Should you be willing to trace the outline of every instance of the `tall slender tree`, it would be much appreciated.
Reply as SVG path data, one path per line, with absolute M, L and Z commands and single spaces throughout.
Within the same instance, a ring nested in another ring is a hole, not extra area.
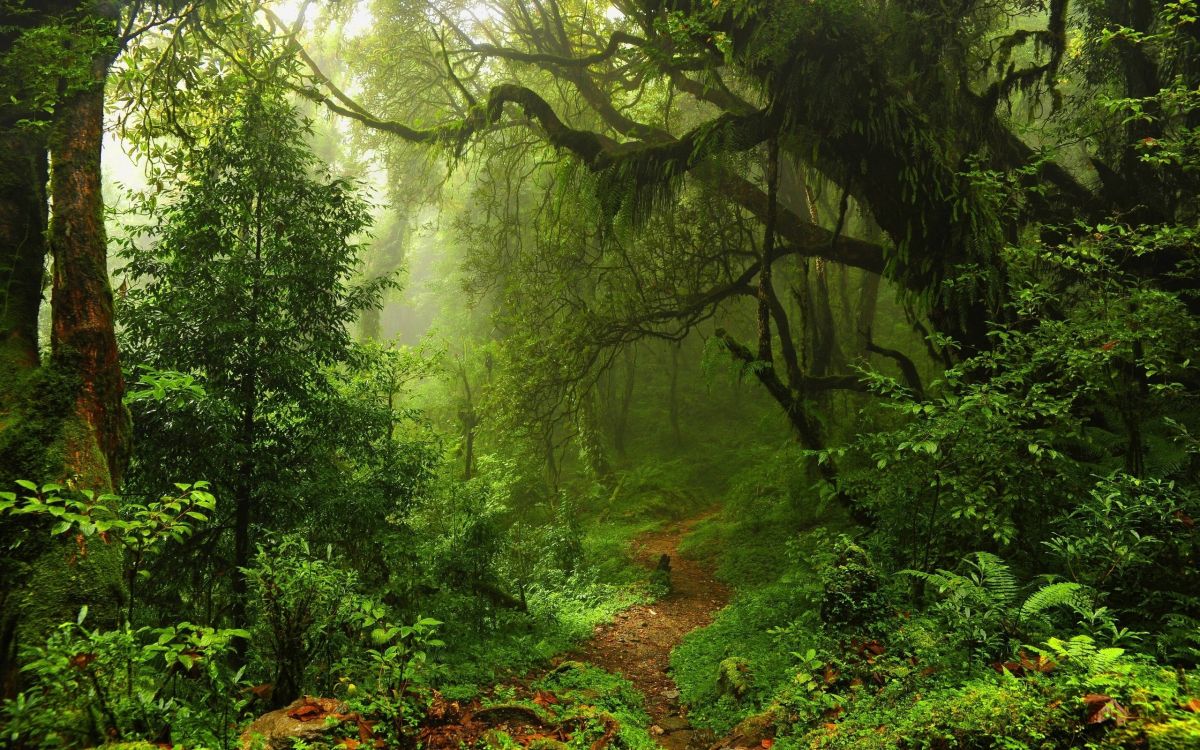
M 150 482 L 201 473 L 212 478 L 219 494 L 231 499 L 232 552 L 226 560 L 233 583 L 232 622 L 244 622 L 246 568 L 253 550 L 255 524 L 289 514 L 270 497 L 296 496 L 315 433 L 329 426 L 314 424 L 310 415 L 321 410 L 314 403 L 332 393 L 327 369 L 352 358 L 350 327 L 362 310 L 376 307 L 390 279 L 381 276 L 355 286 L 360 247 L 352 238 L 369 224 L 368 207 L 349 182 L 324 174 L 304 139 L 306 129 L 290 106 L 272 90 L 251 81 L 238 103 L 204 135 L 205 145 L 190 156 L 178 187 L 161 216 L 161 226 L 148 227 L 152 242 L 131 244 L 126 254 L 131 287 L 123 320 L 132 363 L 198 374 L 211 402 L 206 412 L 208 443 L 194 452 L 194 425 L 168 412 L 147 413 L 138 428 L 146 434 L 138 482 Z

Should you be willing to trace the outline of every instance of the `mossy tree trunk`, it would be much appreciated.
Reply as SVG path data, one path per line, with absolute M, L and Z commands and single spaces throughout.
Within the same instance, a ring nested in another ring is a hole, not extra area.
M 129 430 L 127 410 L 123 407 L 124 383 L 118 359 L 112 293 L 107 270 L 107 241 L 104 224 L 101 179 L 101 147 L 103 135 L 104 81 L 113 57 L 101 54 L 93 62 L 94 84 L 65 102 L 60 109 L 51 142 L 51 193 L 55 201 L 51 227 L 51 249 L 53 258 L 52 297 L 52 365 L 79 376 L 80 386 L 76 396 L 75 415 L 81 426 L 80 443 L 66 445 L 64 473 L 91 487 L 118 486 L 128 457 Z
M 0 292 L 0 383 L 17 384 L 0 399 L 0 481 L 7 490 L 17 478 L 60 483 L 70 489 L 109 493 L 118 487 L 128 455 L 130 429 L 123 402 L 124 384 L 118 360 L 104 226 L 100 152 L 103 136 L 104 84 L 115 54 L 118 6 L 87 4 L 61 10 L 66 14 L 83 12 L 87 22 L 106 24 L 112 31 L 111 44 L 101 44 L 93 51 L 87 79 L 62 82 L 61 90 L 71 92 L 58 102 L 44 142 L 37 136 L 12 129 L 5 131 L 0 168 L 0 263 L 10 274 Z M 119 547 L 68 536 L 50 538 L 42 527 L 9 520 L 0 525 L 0 542 L 6 554 L 0 591 L 0 673 L 5 694 L 15 690 L 20 646 L 42 639 L 57 623 L 73 618 L 84 604 L 89 605 L 91 625 L 116 623 L 125 596 Z M 53 259 L 51 353 L 47 361 L 39 362 L 37 323 L 47 253 Z M 45 23 L 70 23 L 65 16 L 46 14 Z
M 0 289 L 0 370 L 5 376 L 0 387 L 0 408 L 10 406 L 16 384 L 38 364 L 38 314 L 42 296 L 46 249 L 45 234 L 48 206 L 45 190 L 48 166 L 46 147 L 36 135 L 10 131 L 5 123 L 0 125 Z

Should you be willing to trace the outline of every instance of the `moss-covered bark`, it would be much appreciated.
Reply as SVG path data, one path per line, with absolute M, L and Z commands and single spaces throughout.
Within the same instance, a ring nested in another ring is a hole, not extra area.
M 54 197 L 54 213 L 51 225 L 51 247 L 53 259 L 52 325 L 52 359 L 56 366 L 79 374 L 80 382 L 75 411 L 86 427 L 77 440 L 68 440 L 65 471 L 78 476 L 90 486 L 119 484 L 127 459 L 129 430 L 128 414 L 122 403 L 124 384 L 117 353 L 112 293 L 107 270 L 107 241 L 104 228 L 101 183 L 101 153 L 105 75 L 112 58 L 103 54 L 94 61 L 95 85 L 77 94 L 61 106 L 51 142 L 52 163 L 51 190 Z M 99 447 L 99 455 L 90 450 L 92 441 Z
M 19 382 L 38 363 L 37 330 L 38 312 L 41 300 L 46 251 L 45 234 L 47 215 L 46 187 L 48 166 L 45 146 L 36 135 L 4 130 L 0 125 L 0 290 L 0 411 L 12 405 Z
M 112 28 L 112 43 L 97 46 L 87 80 L 65 81 L 63 89 L 71 92 L 57 105 L 48 141 L 50 194 L 53 204 L 48 246 L 52 259 L 52 352 L 49 361 L 38 367 L 36 325 L 45 255 L 46 175 L 47 145 L 11 134 L 10 141 L 19 148 L 4 152 L 0 188 L 0 260 L 20 260 L 20 271 L 0 293 L 2 331 L 0 370 L 8 387 L 0 407 L 0 484 L 7 490 L 17 478 L 61 483 L 71 489 L 110 493 L 118 486 L 128 455 L 130 424 L 122 400 L 124 386 L 117 354 L 111 289 L 108 278 L 100 168 L 105 78 L 116 48 L 116 6 L 76 7 Z M 50 537 L 44 520 L 23 518 L 0 523 L 0 546 L 5 552 L 0 587 L 0 678 L 6 693 L 14 689 L 18 654 L 21 644 L 41 639 L 55 624 L 73 617 L 84 604 L 89 605 L 93 624 L 117 620 L 124 595 L 119 547 L 76 537 Z M 46 23 L 65 22 L 47 15 Z

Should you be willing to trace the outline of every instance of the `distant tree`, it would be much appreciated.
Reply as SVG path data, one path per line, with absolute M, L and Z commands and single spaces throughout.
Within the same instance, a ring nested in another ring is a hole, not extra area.
M 175 370 L 199 375 L 206 396 L 181 412 L 157 401 L 139 416 L 139 459 L 131 479 L 146 487 L 176 476 L 209 477 L 232 514 L 222 526 L 232 530 L 232 621 L 243 621 L 246 581 L 241 569 L 250 563 L 255 523 L 286 516 L 306 473 L 327 462 L 334 425 L 325 406 L 336 393 L 329 376 L 332 368 L 355 358 L 350 328 L 361 312 L 379 304 L 387 278 L 354 284 L 362 247 L 351 239 L 369 225 L 368 206 L 349 182 L 325 174 L 305 142 L 306 128 L 292 108 L 273 92 L 252 86 L 226 118 L 213 124 L 201 146 L 191 154 L 157 224 L 144 230 L 154 241 L 140 244 L 135 236 L 124 251 L 130 288 L 123 311 L 124 339 L 132 362 L 157 370 Z

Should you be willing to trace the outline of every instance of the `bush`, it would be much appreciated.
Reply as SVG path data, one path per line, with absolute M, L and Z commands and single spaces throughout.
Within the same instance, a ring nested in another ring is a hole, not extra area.
M 76 622 L 62 624 L 46 643 L 23 654 L 29 687 L 3 704 L 4 740 L 16 747 L 65 748 L 90 747 L 104 742 L 141 740 L 207 747 L 227 746 L 244 704 L 240 671 L 234 673 L 228 658 L 236 640 L 249 636 L 245 631 L 216 629 L 185 623 L 163 628 L 122 629 L 107 631 L 85 628 L 86 607 Z

